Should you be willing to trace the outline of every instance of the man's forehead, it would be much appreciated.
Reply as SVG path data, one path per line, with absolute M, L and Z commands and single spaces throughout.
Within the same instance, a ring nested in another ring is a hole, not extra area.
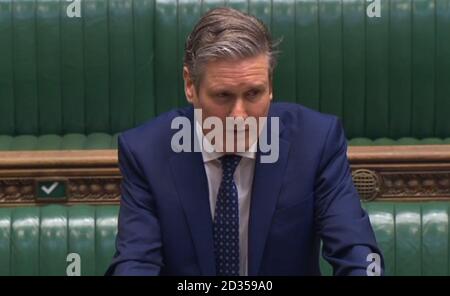
M 268 83 L 268 77 L 269 66 L 267 57 L 263 55 L 261 56 L 236 60 L 228 60 L 212 61 L 207 64 L 205 70 L 205 79 L 210 87 L 229 85 L 232 86 L 237 86 L 240 84 L 251 84 L 255 86 L 261 86 Z
M 253 57 L 226 59 L 215 59 L 210 61 L 206 63 L 206 69 L 209 70 L 232 71 L 255 70 L 265 68 L 269 68 L 269 57 L 265 54 L 261 54 Z
M 268 82 L 267 80 L 255 81 L 241 81 L 237 80 L 233 81 L 228 81 L 222 80 L 222 82 L 218 81 L 214 83 L 209 83 L 207 87 L 208 91 L 215 92 L 233 89 L 234 88 L 238 88 L 242 87 L 256 89 L 264 89 L 268 86 Z

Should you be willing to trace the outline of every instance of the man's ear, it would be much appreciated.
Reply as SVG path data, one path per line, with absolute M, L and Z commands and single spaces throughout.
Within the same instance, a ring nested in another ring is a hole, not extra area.
M 185 92 L 186 98 L 188 102 L 192 104 L 195 91 L 195 87 L 188 69 L 185 65 L 183 68 L 183 75 Z
M 273 98 L 273 91 L 272 82 L 271 80 L 269 87 L 269 96 L 271 102 Z

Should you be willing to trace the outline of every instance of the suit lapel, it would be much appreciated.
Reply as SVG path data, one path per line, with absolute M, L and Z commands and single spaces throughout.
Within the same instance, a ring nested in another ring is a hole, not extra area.
M 182 152 L 176 154 L 170 159 L 169 164 L 174 178 L 176 190 L 180 199 L 190 229 L 193 242 L 201 271 L 203 275 L 215 275 L 216 271 L 215 265 L 212 220 L 210 210 L 209 194 L 206 174 L 204 166 L 201 152 Z M 195 127 L 193 117 L 193 107 L 187 112 L 186 117 L 190 120 L 191 124 L 192 146 L 196 140 Z
M 259 270 L 269 229 L 271 225 L 271 221 L 280 191 L 285 171 L 288 158 L 290 143 L 286 140 L 282 138 L 282 132 L 283 128 L 281 120 L 280 123 L 279 159 L 274 163 L 261 163 L 261 152 L 258 151 L 255 167 L 251 201 L 249 222 L 248 263 L 249 268 L 248 273 L 251 276 L 257 275 Z M 268 133 L 270 136 L 270 125 L 268 125 Z
M 201 153 L 197 152 L 186 153 L 182 152 L 172 158 L 170 164 L 174 178 L 177 191 L 186 215 L 186 218 L 190 228 L 193 241 L 201 271 L 203 275 L 215 275 L 215 264 L 212 232 L 213 232 L 209 201 L 208 184 Z

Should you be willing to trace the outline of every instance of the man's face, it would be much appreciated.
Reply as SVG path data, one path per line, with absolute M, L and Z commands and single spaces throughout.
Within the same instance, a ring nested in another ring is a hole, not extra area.
M 209 62 L 205 65 L 203 74 L 199 89 L 197 89 L 190 78 L 188 69 L 184 66 L 183 73 L 185 81 L 185 91 L 188 101 L 193 104 L 194 108 L 198 108 L 202 110 L 203 120 L 211 116 L 220 118 L 225 129 L 226 122 L 224 118 L 229 117 L 247 119 L 247 117 L 254 117 L 257 122 L 259 118 L 267 116 L 272 96 L 272 89 L 269 77 L 269 60 L 266 54 L 262 54 L 255 57 L 241 59 L 239 60 L 221 60 Z M 245 147 L 246 151 L 251 144 L 247 132 Z M 205 135 L 209 130 L 203 129 Z

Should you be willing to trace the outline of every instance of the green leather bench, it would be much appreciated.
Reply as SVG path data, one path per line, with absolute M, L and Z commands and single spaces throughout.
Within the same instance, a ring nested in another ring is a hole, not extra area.
M 103 275 L 114 253 L 118 206 L 68 206 L 52 205 L 43 207 L 26 207 L 0 208 L 0 275 L 66 275 L 66 270 L 69 263 L 66 256 L 71 253 L 79 253 L 81 275 Z M 450 206 L 445 202 L 400 203 L 373 202 L 363 204 L 369 214 L 379 244 L 384 254 L 387 275 L 450 275 L 450 257 L 449 228 Z M 322 260 L 321 264 L 322 272 L 327 275 L 331 274 L 330 266 Z
M 0 135 L 0 151 L 20 151 L 25 150 L 30 151 L 37 150 L 78 150 L 101 149 L 117 149 L 117 141 L 118 133 L 112 135 L 105 133 L 92 133 L 88 135 L 77 133 L 70 133 L 62 136 L 51 134 L 43 135 L 39 136 L 27 135 L 12 136 L 8 135 Z
M 115 247 L 115 239 L 117 224 L 118 206 L 76 206 L 70 207 L 53 205 L 41 207 L 22 207 L 0 208 L 0 275 L 66 275 L 66 269 L 70 263 L 66 260 L 69 253 L 79 253 L 81 261 L 80 265 L 81 275 L 102 275 L 110 263 Z
M 227 5 L 255 14 L 269 26 L 275 38 L 284 37 L 281 47 L 282 54 L 275 75 L 275 100 L 297 102 L 323 112 L 335 114 L 342 118 L 351 145 L 450 144 L 450 84 L 450 0 L 381 0 L 381 18 L 369 18 L 366 14 L 367 0 L 250 0 L 81 0 L 81 18 L 68 18 L 66 11 L 71 2 L 55 0 L 1 0 L 0 6 L 0 150 L 115 149 L 117 134 L 174 107 L 185 105 L 181 68 L 184 40 L 201 14 L 212 7 Z

